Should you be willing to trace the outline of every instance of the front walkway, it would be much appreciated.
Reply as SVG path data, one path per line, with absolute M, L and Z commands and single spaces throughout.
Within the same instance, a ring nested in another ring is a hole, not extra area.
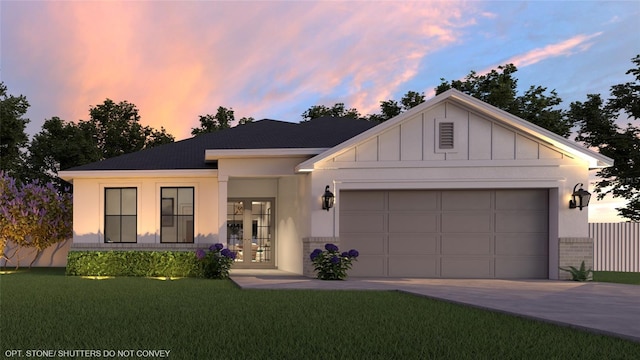
M 640 286 L 608 283 L 541 280 L 494 280 L 448 279 L 386 278 L 350 278 L 344 281 L 324 281 L 276 270 L 232 270 L 231 275 L 232 280 L 243 289 L 291 289 L 400 291 L 496 311 L 590 331 L 625 338 L 640 343 Z

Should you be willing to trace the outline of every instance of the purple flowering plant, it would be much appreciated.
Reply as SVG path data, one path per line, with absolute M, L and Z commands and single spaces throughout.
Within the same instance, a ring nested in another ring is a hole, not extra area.
M 37 181 L 21 184 L 4 172 L 0 170 L 0 257 L 12 262 L 19 266 L 20 256 L 20 250 L 26 248 L 36 249 L 36 255 L 30 265 L 37 259 L 40 253 L 48 247 L 71 238 L 72 234 L 72 196 L 69 191 L 63 192 L 58 191 L 52 183 L 41 184 Z M 10 240 L 14 244 L 11 250 L 7 245 Z
M 340 253 L 338 247 L 334 244 L 329 243 L 325 245 L 325 250 L 316 249 L 309 255 L 317 275 L 317 279 L 328 280 L 344 280 L 347 276 L 347 272 L 352 266 L 352 262 L 357 260 L 359 253 L 357 250 L 353 249 Z
M 236 253 L 231 251 L 227 248 L 224 248 L 224 245 L 220 243 L 216 243 L 211 245 L 207 251 L 203 249 L 198 249 L 195 253 L 199 266 L 199 276 L 210 279 L 225 279 L 229 278 L 229 271 L 236 257 Z

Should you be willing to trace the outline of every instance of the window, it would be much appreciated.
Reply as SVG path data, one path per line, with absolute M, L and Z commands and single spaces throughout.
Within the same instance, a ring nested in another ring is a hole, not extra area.
M 194 243 L 194 187 L 161 187 L 160 211 L 161 233 L 161 243 Z
M 104 237 L 106 243 L 133 243 L 137 242 L 137 188 L 105 188 L 105 212 Z

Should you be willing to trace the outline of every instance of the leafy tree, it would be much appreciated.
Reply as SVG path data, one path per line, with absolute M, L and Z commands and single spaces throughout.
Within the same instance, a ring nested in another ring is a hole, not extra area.
M 17 178 L 24 178 L 23 170 L 25 159 L 25 155 L 24 150 L 28 142 L 28 135 L 24 132 L 29 119 L 22 117 L 26 114 L 29 104 L 25 96 L 22 95 L 18 96 L 8 95 L 6 85 L 0 81 L 0 170 L 3 170 Z
M 571 133 L 572 123 L 563 110 L 555 108 L 562 102 L 554 89 L 546 96 L 547 88 L 539 86 L 532 86 L 521 96 L 517 96 L 517 79 L 512 75 L 518 70 L 512 63 L 502 66 L 498 66 L 498 70 L 494 69 L 484 75 L 478 75 L 475 71 L 471 71 L 463 80 L 454 80 L 447 82 L 444 78 L 436 90 L 436 95 L 453 88 L 468 94 L 494 106 L 549 130 L 564 137 L 568 137 Z
M 200 128 L 192 128 L 191 134 L 194 136 L 230 128 L 231 127 L 231 123 L 235 120 L 234 111 L 232 108 L 227 109 L 226 107 L 219 106 L 215 115 L 211 114 L 201 115 L 199 118 L 200 124 Z M 254 119 L 250 117 L 251 121 Z
M 53 182 L 61 189 L 68 184 L 57 177 L 58 171 L 100 160 L 102 155 L 92 138 L 92 133 L 88 127 L 81 127 L 73 123 L 68 123 L 58 117 L 54 117 L 45 121 L 40 132 L 33 137 L 29 147 L 29 166 L 31 179 L 38 179 L 42 182 Z
M 371 114 L 365 117 L 367 120 L 377 122 L 383 122 L 392 118 L 402 113 L 402 108 L 396 100 L 389 99 L 391 100 L 381 101 L 380 104 L 381 114 Z
M 161 127 L 159 131 L 150 127 L 145 127 L 145 131 L 146 139 L 144 147 L 149 148 L 174 142 L 175 141 L 175 137 L 167 132 L 165 128 Z
M 372 114 L 365 117 L 367 120 L 372 121 L 381 122 L 386 121 L 418 105 L 425 101 L 425 94 L 413 91 L 408 91 L 401 99 L 399 104 L 396 100 L 391 99 L 380 102 L 380 108 L 381 112 L 378 114 Z
M 76 123 L 64 121 L 58 117 L 53 117 L 45 121 L 40 132 L 34 136 L 29 146 L 28 167 L 28 174 L 30 179 L 55 183 L 60 190 L 70 185 L 57 177 L 58 171 L 128 153 L 172 142 L 175 138 L 167 132 L 162 126 L 160 130 L 141 125 L 138 110 L 135 105 L 124 101 L 117 103 L 107 98 L 104 103 L 90 108 L 90 120 Z
M 467 75 L 463 81 L 459 80 L 453 80 L 448 82 L 443 78 L 441 78 L 441 83 L 436 89 L 436 95 L 453 88 L 477 98 L 501 109 L 513 113 L 514 111 L 514 104 L 516 96 L 517 80 L 511 75 L 518 70 L 513 64 L 509 64 L 502 66 L 498 66 L 498 70 L 493 69 L 485 75 L 479 75 L 473 70 Z
M 112 99 L 106 99 L 104 103 L 90 108 L 90 119 L 86 121 L 79 121 L 78 126 L 82 132 L 90 134 L 100 154 L 101 160 L 133 152 L 174 141 L 174 137 L 166 132 L 164 128 L 158 131 L 148 126 L 141 126 L 139 111 L 135 105 L 126 101 L 122 101 L 116 104 Z
M 402 97 L 401 101 L 402 105 L 402 110 L 405 111 L 410 109 L 424 102 L 425 102 L 425 95 L 424 93 L 420 93 L 413 91 L 409 91 Z M 383 113 L 384 111 L 384 106 L 383 108 Z
M 244 117 L 240 119 L 238 125 L 243 125 L 251 123 L 253 123 L 255 119 L 252 117 Z
M 90 119 L 79 124 L 81 129 L 90 133 L 95 143 L 101 154 L 102 159 L 110 158 L 124 154 L 138 151 L 144 148 L 146 140 L 145 131 L 143 127 L 140 123 L 140 117 L 136 106 L 126 101 L 123 101 L 117 104 L 111 99 L 106 99 L 104 103 L 90 108 Z
M 316 105 L 312 106 L 308 109 L 302 114 L 303 122 L 322 117 L 326 116 L 337 117 L 347 117 L 356 119 L 361 117 L 359 112 L 354 108 L 346 109 L 344 103 L 335 103 L 332 107 L 328 107 L 323 105 Z
M 637 68 L 628 70 L 626 74 L 635 75 L 635 81 L 625 83 L 612 86 L 610 90 L 611 98 L 606 102 L 597 94 L 588 94 L 585 102 L 574 102 L 570 105 L 569 116 L 579 127 L 576 141 L 580 141 L 588 146 L 597 148 L 600 153 L 613 159 L 614 165 L 598 171 L 597 175 L 602 179 L 596 184 L 595 191 L 598 195 L 598 199 L 602 199 L 606 194 L 610 194 L 614 197 L 628 199 L 628 205 L 617 209 L 619 215 L 634 221 L 640 221 L 640 128 L 637 124 L 640 117 L 640 54 L 632 60 Z M 615 119 L 626 115 L 631 122 L 624 128 L 617 125 Z
M 636 80 L 621 84 L 615 85 L 611 87 L 611 97 L 609 101 L 608 107 L 615 111 L 624 112 L 632 118 L 636 120 L 640 119 L 640 54 L 637 54 L 632 60 L 636 67 L 628 70 L 625 74 L 634 76 Z
M 36 256 L 29 266 L 37 259 L 42 251 L 52 245 L 68 239 L 72 237 L 72 197 L 70 193 L 59 193 L 51 182 L 41 186 L 36 182 L 31 182 L 20 185 L 11 177 L 0 170 L 0 257 L 14 262 L 19 266 L 19 253 L 22 248 L 35 248 Z M 10 255 L 6 253 L 6 246 L 9 241 L 18 246 Z

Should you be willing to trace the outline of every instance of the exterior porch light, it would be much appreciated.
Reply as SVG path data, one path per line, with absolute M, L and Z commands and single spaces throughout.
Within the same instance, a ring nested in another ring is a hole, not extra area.
M 591 195 L 588 191 L 586 191 L 582 188 L 583 184 L 580 183 L 575 185 L 573 190 L 572 197 L 573 198 L 569 203 L 569 209 L 579 208 L 581 212 L 583 207 L 587 207 L 589 203 Z M 575 189 L 580 185 L 580 190 Z
M 334 194 L 329 190 L 329 185 L 327 185 L 324 193 L 322 196 L 322 209 L 328 211 L 333 207 L 335 198 Z

